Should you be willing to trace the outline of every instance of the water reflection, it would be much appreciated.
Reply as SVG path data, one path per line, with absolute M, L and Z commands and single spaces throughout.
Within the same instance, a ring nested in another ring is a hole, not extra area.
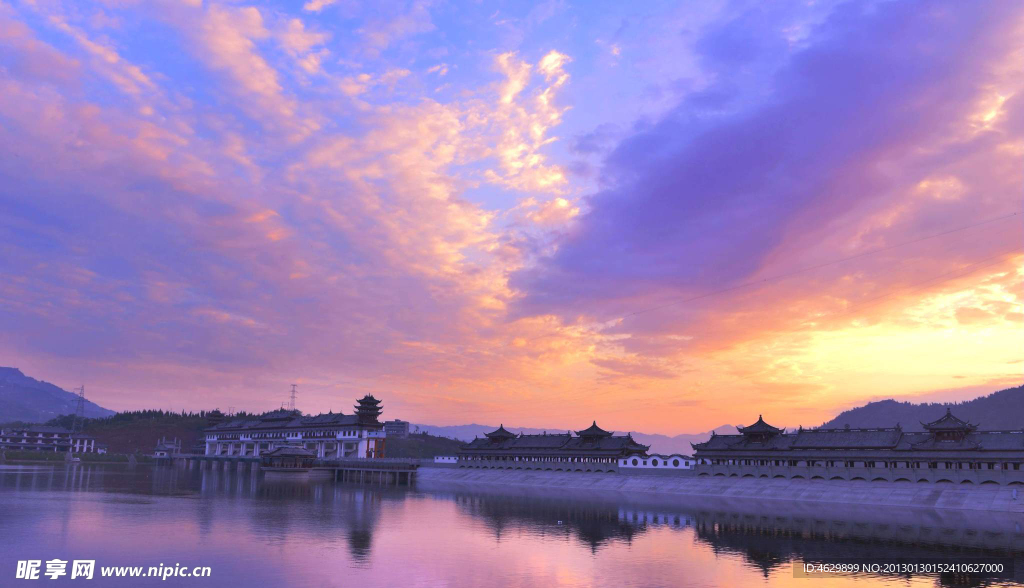
M 563 538 L 573 537 L 579 542 L 590 547 L 591 553 L 596 553 L 599 548 L 609 542 L 621 542 L 629 545 L 636 534 L 643 532 L 644 528 L 624 519 L 620 510 L 613 506 L 545 498 L 529 499 L 520 497 L 502 498 L 470 494 L 439 495 L 453 500 L 463 512 L 483 520 L 499 543 L 505 530 L 526 527 L 536 535 Z
M 999 547 L 981 548 L 947 544 L 912 544 L 898 541 L 892 527 L 878 528 L 867 525 L 838 525 L 824 521 L 793 520 L 772 518 L 771 522 L 723 513 L 705 513 L 697 517 L 694 522 L 697 540 L 711 547 L 716 554 L 738 554 L 750 565 L 759 569 L 765 578 L 780 568 L 790 569 L 791 562 L 834 562 L 838 560 L 858 560 L 867 562 L 928 561 L 950 562 L 967 560 L 1006 559 L 1015 560 L 1013 573 L 1009 578 L 1003 574 L 977 575 L 967 578 L 946 574 L 936 576 L 939 586 L 989 585 L 1010 580 L 1024 584 L 1024 561 L 1020 554 Z M 903 574 L 903 579 L 910 579 L 912 574 Z
M 822 585 L 984 585 L 1005 582 L 1004 577 L 841 577 L 828 581 L 793 579 L 792 563 L 852 558 L 881 561 L 894 558 L 956 560 L 966 557 L 1010 557 L 1017 563 L 1012 581 L 1024 586 L 1024 536 L 1021 515 L 993 515 L 981 512 L 861 508 L 821 510 L 810 506 L 713 500 L 684 504 L 569 498 L 555 493 L 531 492 L 532 496 L 463 490 L 413 490 L 317 482 L 270 481 L 249 470 L 164 467 L 70 466 L 0 466 L 0 534 L 20 540 L 0 545 L 0 575 L 18 559 L 95 557 L 100 565 L 154 565 L 167 562 L 214 566 L 218 586 L 254 585 L 381 586 L 408 583 L 427 586 L 536 585 L 588 586 L 725 585 L 817 586 Z M 109 585 L 128 585 L 107 578 Z
M 794 514 L 777 505 L 772 516 L 739 511 L 701 511 L 691 514 L 649 508 L 553 499 L 453 493 L 444 496 L 454 501 L 464 511 L 485 521 L 498 540 L 511 529 L 528 528 L 540 535 L 573 536 L 595 554 L 600 547 L 618 542 L 628 545 L 637 537 L 656 527 L 680 530 L 691 526 L 697 541 L 708 546 L 715 555 L 738 555 L 766 579 L 775 571 L 791 569 L 792 562 L 830 562 L 853 559 L 874 562 L 911 561 L 952 561 L 988 559 L 1009 559 L 1015 561 L 1013 575 L 983 575 L 966 578 L 947 574 L 936 576 L 940 586 L 987 585 L 1009 581 L 1024 584 L 1024 537 L 1018 523 L 1003 515 L 958 511 L 902 511 L 898 514 L 881 509 L 845 513 L 851 518 L 845 519 L 804 507 Z

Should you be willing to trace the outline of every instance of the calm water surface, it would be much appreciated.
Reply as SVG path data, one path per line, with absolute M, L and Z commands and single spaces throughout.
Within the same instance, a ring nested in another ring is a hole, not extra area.
M 999 578 L 970 579 L 933 575 L 901 577 L 863 575 L 828 579 L 794 578 L 793 563 L 849 556 L 881 560 L 895 555 L 924 558 L 1009 557 L 1015 560 L 1019 581 L 1024 562 L 1016 548 L 1020 526 L 989 530 L 955 529 L 940 520 L 898 521 L 879 538 L 878 524 L 817 520 L 813 517 L 754 516 L 713 510 L 675 511 L 670 508 L 610 502 L 583 502 L 560 496 L 513 497 L 464 491 L 438 492 L 324 483 L 272 482 L 250 472 L 173 468 L 82 465 L 76 466 L 0 466 L 0 586 L 65 584 L 93 586 L 523 586 L 853 586 L 1024 585 Z M 120 578 L 68 579 L 14 580 L 18 559 L 95 559 L 98 566 L 211 566 L 211 578 Z M 948 546 L 926 546 L 897 538 L 933 532 Z M 956 546 L 957 542 L 988 546 L 984 551 Z

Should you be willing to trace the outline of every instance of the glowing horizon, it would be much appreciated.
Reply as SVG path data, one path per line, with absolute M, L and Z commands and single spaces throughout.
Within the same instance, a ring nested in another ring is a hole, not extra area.
M 333 0 L 299 3 L 106 0 L 69 5 L 50 0 L 0 1 L 0 363 L 68 389 L 85 383 L 90 400 L 110 409 L 275 409 L 296 382 L 303 411 L 346 411 L 366 392 L 383 400 L 385 417 L 439 425 L 497 422 L 545 429 L 597 422 L 608 430 L 676 434 L 764 419 L 785 426 L 818 424 L 871 399 L 962 401 L 1024 382 L 1024 76 L 1024 6 L 1006 4 L 834 2 L 773 6 L 706 3 L 473 3 L 417 1 L 372 5 Z

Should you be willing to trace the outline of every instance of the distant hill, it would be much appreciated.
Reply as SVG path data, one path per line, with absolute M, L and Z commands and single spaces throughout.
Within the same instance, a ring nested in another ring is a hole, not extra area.
M 632 435 L 635 440 L 645 445 L 649 445 L 651 453 L 662 453 L 666 454 L 679 453 L 688 455 L 692 453 L 691 443 L 705 442 L 711 435 L 711 431 L 694 434 L 682 434 L 674 436 L 669 436 L 658 434 L 647 434 L 633 431 Z M 433 435 L 451 438 L 466 442 L 496 429 L 498 425 L 482 425 L 478 424 L 443 426 L 439 426 L 419 424 L 410 426 L 414 429 L 418 427 L 421 432 L 426 432 Z M 538 434 L 546 431 L 550 433 L 564 432 L 569 429 L 545 429 L 505 426 L 506 429 L 514 433 Z M 713 430 L 717 434 L 733 434 L 737 433 L 736 427 L 731 425 L 723 425 Z M 614 431 L 619 435 L 628 431 Z
M 957 417 L 978 425 L 980 430 L 993 430 L 1024 429 L 1024 385 L 967 401 L 956 403 L 934 403 L 916 404 L 908 402 L 900 402 L 890 399 L 871 403 L 844 412 L 821 426 L 826 427 L 891 427 L 899 423 L 905 431 L 922 431 L 921 422 L 931 422 L 942 416 L 948 406 Z
M 30 423 L 43 423 L 61 415 L 74 414 L 76 410 L 78 399 L 76 395 L 49 383 L 25 376 L 19 369 L 11 367 L 0 367 L 0 423 L 18 421 Z M 103 408 L 86 399 L 84 413 L 87 418 L 99 418 L 113 415 L 114 411 Z

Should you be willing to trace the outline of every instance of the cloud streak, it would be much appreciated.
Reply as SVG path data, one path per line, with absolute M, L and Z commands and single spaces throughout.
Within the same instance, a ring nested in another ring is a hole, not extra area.
M 369 391 L 385 398 L 391 416 L 441 423 L 496 419 L 553 427 L 595 417 L 615 428 L 675 433 L 748 420 L 749 405 L 786 413 L 781 422 L 813 424 L 859 399 L 960 387 L 971 390 L 1004 377 L 1023 318 L 1019 222 L 997 222 L 927 240 L 914 240 L 1018 210 L 1024 105 L 1019 76 L 1024 12 L 1012 4 L 841 5 L 642 16 L 664 29 L 690 15 L 690 54 L 644 59 L 644 75 L 661 72 L 657 92 L 621 93 L 623 86 L 651 83 L 623 66 L 645 41 L 640 27 L 603 28 L 581 5 L 543 15 L 517 14 L 500 24 L 481 7 L 413 3 L 385 8 L 312 1 L 302 6 L 159 2 L 151 8 L 97 4 L 89 17 L 46 4 L 0 4 L 0 316 L 0 353 L 29 373 L 71 386 L 87 380 L 98 402 L 115 408 L 233 406 L 275 408 L 290 382 L 299 381 L 307 410 L 348 407 L 350 397 Z M 621 98 L 616 121 L 607 120 L 593 88 Z M 545 33 L 572 22 L 589 32 L 585 43 Z M 784 281 L 764 279 L 848 257 Z M 686 303 L 675 303 L 750 281 L 752 286 Z M 126 24 L 139 22 L 160 38 L 159 48 Z M 593 38 L 609 39 L 620 52 L 613 61 Z M 698 69 L 676 80 L 680 60 Z M 582 165 L 598 170 L 595 176 L 572 175 Z

